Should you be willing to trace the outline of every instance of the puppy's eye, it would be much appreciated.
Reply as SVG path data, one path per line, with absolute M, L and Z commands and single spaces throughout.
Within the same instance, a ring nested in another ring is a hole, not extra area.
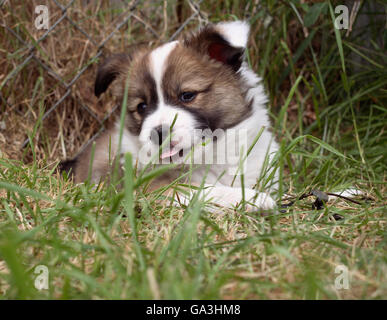
M 193 101 L 197 95 L 197 93 L 195 92 L 184 92 L 180 94 L 179 99 L 181 102 L 185 102 L 185 103 Z
M 137 106 L 137 110 L 139 114 L 143 114 L 145 111 L 147 107 L 147 104 L 143 102 L 139 103 Z

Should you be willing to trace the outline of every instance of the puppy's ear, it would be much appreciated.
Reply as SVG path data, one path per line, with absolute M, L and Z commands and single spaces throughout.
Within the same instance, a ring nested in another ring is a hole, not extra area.
M 122 53 L 120 54 L 115 54 L 111 56 L 107 59 L 99 66 L 94 88 L 95 95 L 98 97 L 104 92 L 105 92 L 111 83 L 122 73 L 128 70 L 131 59 L 130 55 Z
M 246 48 L 248 37 L 250 27 L 249 27 L 248 23 L 241 21 L 236 21 L 232 22 L 225 22 L 214 25 L 209 25 L 200 30 L 198 33 L 194 34 L 187 38 L 185 38 L 183 42 L 185 46 L 193 49 L 202 54 L 206 54 L 211 58 L 231 67 L 234 71 L 238 71 L 242 63 L 244 53 Z

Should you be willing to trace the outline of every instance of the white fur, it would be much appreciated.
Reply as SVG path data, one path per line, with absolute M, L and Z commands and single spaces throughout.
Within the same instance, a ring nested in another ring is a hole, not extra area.
M 238 187 L 234 187 L 226 186 L 219 184 L 213 185 L 205 184 L 203 190 L 203 198 L 212 202 L 220 206 L 231 208 L 236 206 L 240 204 L 243 198 L 242 188 Z M 245 188 L 244 193 L 245 205 L 246 211 L 254 211 L 258 209 L 268 210 L 272 209 L 276 206 L 276 202 L 271 198 L 269 194 L 260 192 L 258 193 L 254 190 L 250 188 Z M 190 196 L 180 195 L 180 202 L 185 205 L 188 205 L 193 194 L 191 191 Z
M 155 80 L 158 94 L 161 104 L 163 104 L 163 97 L 161 89 L 161 83 L 164 72 L 166 61 L 168 57 L 171 52 L 175 47 L 179 41 L 172 41 L 161 46 L 152 51 L 150 58 L 151 60 L 151 67 L 153 72 L 153 76 Z
M 223 22 L 216 25 L 217 29 L 232 46 L 239 47 L 246 47 L 247 45 L 248 38 L 250 27 L 248 23 L 244 21 L 235 21 L 231 22 Z
M 160 102 L 157 110 L 148 116 L 143 123 L 141 132 L 139 138 L 141 145 L 140 159 L 140 163 L 144 164 L 150 160 L 148 155 L 146 153 L 150 152 L 151 156 L 159 152 L 159 147 L 153 143 L 150 138 L 153 129 L 159 126 L 170 127 L 176 115 L 177 115 L 176 121 L 173 127 L 173 131 L 171 137 L 171 141 L 177 143 L 178 148 L 189 148 L 192 144 L 192 136 L 193 128 L 195 128 L 196 122 L 190 113 L 184 110 Z

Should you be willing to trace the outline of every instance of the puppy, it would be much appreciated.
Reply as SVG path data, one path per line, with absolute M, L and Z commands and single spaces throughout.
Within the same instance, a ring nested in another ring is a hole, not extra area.
M 126 113 L 120 149 L 119 148 L 120 127 L 119 122 L 96 140 L 94 160 L 90 169 L 91 146 L 73 160 L 62 163 L 63 169 L 72 171 L 75 182 L 83 182 L 91 171 L 91 181 L 97 182 L 109 175 L 112 159 L 129 152 L 132 156 L 134 164 L 139 169 L 145 168 L 147 164 L 162 165 L 175 162 L 179 166 L 167 174 L 155 185 L 166 184 L 179 176 L 187 166 L 193 165 L 192 175 L 185 182 L 196 185 L 204 184 L 203 192 L 205 197 L 220 206 L 232 207 L 246 199 L 246 210 L 271 209 L 277 205 L 269 193 L 277 189 L 278 173 L 271 165 L 278 146 L 272 133 L 266 106 L 268 100 L 260 79 L 249 67 L 245 60 L 245 53 L 249 32 L 249 24 L 243 21 L 235 21 L 206 26 L 197 32 L 186 36 L 180 40 L 166 43 L 154 49 L 142 47 L 125 54 L 116 54 L 105 60 L 99 68 L 95 84 L 95 93 L 98 97 L 110 87 L 119 104 L 127 91 Z M 259 180 L 264 187 L 265 192 L 257 192 L 254 188 Z M 185 202 L 189 202 L 189 196 L 181 193 L 180 197 Z

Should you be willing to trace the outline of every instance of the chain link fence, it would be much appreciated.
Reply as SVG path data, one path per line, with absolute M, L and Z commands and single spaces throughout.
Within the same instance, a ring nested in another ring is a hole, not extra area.
M 118 107 L 108 95 L 98 100 L 93 93 L 93 85 L 98 61 L 112 52 L 124 52 L 129 45 L 140 42 L 156 45 L 160 42 L 177 38 L 188 25 L 196 26 L 207 22 L 206 14 L 200 11 L 200 1 L 139 1 L 119 0 L 97 1 L 90 0 L 18 1 L 0 0 L 0 153 L 12 158 L 37 159 L 55 159 L 72 157 L 100 134 Z

